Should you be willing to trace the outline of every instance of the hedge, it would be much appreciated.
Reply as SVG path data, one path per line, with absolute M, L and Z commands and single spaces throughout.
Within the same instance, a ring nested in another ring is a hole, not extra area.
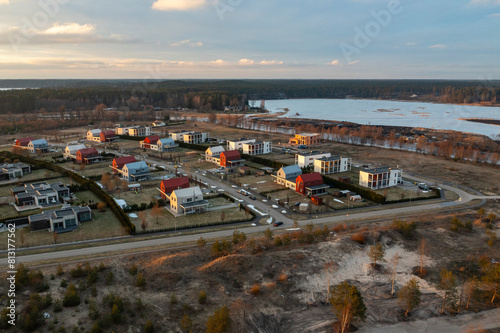
M 258 156 L 252 155 L 242 154 L 242 158 L 246 159 L 247 161 L 266 166 L 277 169 L 284 167 L 289 166 L 289 164 L 283 162 L 275 161 L 263 158 Z
M 205 152 L 209 147 L 217 146 L 220 144 L 209 144 L 205 145 L 201 144 L 191 144 L 183 142 L 177 142 L 181 148 L 186 148 L 201 151 Z
M 372 190 L 355 185 L 339 181 L 339 180 L 322 175 L 324 183 L 340 189 L 343 190 L 348 190 L 356 193 L 364 198 L 379 204 L 386 204 L 386 198 L 381 194 L 377 193 Z
M 18 159 L 23 162 L 50 170 L 71 178 L 85 189 L 88 189 L 104 202 L 111 210 L 125 228 L 129 234 L 135 234 L 135 225 L 130 220 L 128 216 L 115 201 L 114 199 L 102 190 L 100 186 L 94 181 L 86 178 L 69 170 L 63 168 L 59 166 L 46 161 L 41 161 L 30 157 L 18 155 L 8 152 L 0 152 L 0 156 L 4 157 L 8 157 L 12 159 Z
M 181 226 L 176 228 L 172 227 L 157 229 L 142 231 L 138 231 L 137 230 L 136 235 L 143 234 L 147 234 L 154 233 L 171 231 L 178 230 L 186 230 L 198 228 L 225 225 L 235 223 L 248 222 L 252 221 L 255 216 L 251 210 L 249 210 L 253 218 L 249 219 L 238 219 L 230 220 L 222 222 L 215 222 L 204 224 L 197 224 L 186 226 Z
M 133 136 L 125 135 L 118 135 L 119 138 L 122 139 L 134 141 L 143 141 L 146 137 Z

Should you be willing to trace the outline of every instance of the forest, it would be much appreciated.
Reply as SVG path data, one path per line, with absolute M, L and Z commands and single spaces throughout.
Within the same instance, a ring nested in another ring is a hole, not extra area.
M 12 80 L 0 80 L 0 87 L 18 88 L 29 88 L 22 90 L 12 90 L 0 91 L 0 114 L 9 114 L 30 113 L 37 110 L 57 111 L 62 105 L 67 110 L 90 110 L 101 104 L 114 108 L 125 108 L 132 111 L 144 110 L 144 106 L 164 108 L 187 108 L 201 111 L 222 110 L 227 106 L 238 107 L 248 105 L 249 99 L 320 98 L 362 98 L 407 100 L 415 96 L 428 96 L 430 100 L 436 99 L 445 103 L 496 103 L 500 90 L 500 81 L 446 81 L 424 80 L 170 80 L 166 81 L 116 80 L 52 80 L 48 81 Z

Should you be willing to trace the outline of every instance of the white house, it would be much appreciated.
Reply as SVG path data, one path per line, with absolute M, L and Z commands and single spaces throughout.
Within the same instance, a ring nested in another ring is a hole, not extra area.
M 249 143 L 245 143 L 241 146 L 243 146 L 243 154 L 254 155 L 258 155 L 267 154 L 272 152 L 272 143 L 268 141 L 254 141 L 256 142 Z
M 128 135 L 131 136 L 135 136 L 140 137 L 149 136 L 151 133 L 151 127 L 147 126 L 134 126 L 128 130 Z
M 379 168 L 360 170 L 359 179 L 359 185 L 364 187 L 369 188 L 374 190 L 383 188 L 392 187 L 402 183 L 402 170 L 397 169 L 393 169 L 389 167 L 381 167 Z
M 336 173 L 345 172 L 351 170 L 352 159 L 347 157 L 343 157 L 338 155 L 334 156 L 320 158 L 314 160 L 314 171 L 324 175 L 332 174 Z
M 100 138 L 101 130 L 99 129 L 91 129 L 87 131 L 87 140 L 89 141 L 100 142 Z
M 224 147 L 220 146 L 209 147 L 205 152 L 205 160 L 208 162 L 219 164 L 220 164 L 220 157 L 221 153 L 225 151 Z
M 196 132 L 192 132 L 190 133 L 185 133 L 183 136 L 183 142 L 190 144 L 197 144 L 204 143 L 207 141 L 208 137 L 208 133 Z
M 301 168 L 305 168 L 311 166 L 313 166 L 314 162 L 314 160 L 323 158 L 327 158 L 331 156 L 331 154 L 317 151 L 310 151 L 312 152 L 303 153 L 299 153 L 295 155 L 295 164 L 300 166 Z
M 184 136 L 185 134 L 189 134 L 194 133 L 194 131 L 180 130 L 182 131 L 174 132 L 173 132 L 169 134 L 171 138 L 175 141 L 179 141 L 183 142 L 184 140 Z
M 140 162 L 136 162 L 125 164 L 123 167 L 121 171 L 122 175 L 123 178 L 130 182 L 145 180 L 149 179 L 150 174 L 148 165 L 143 161 L 138 161 Z
M 65 151 L 64 149 L 63 157 L 67 159 L 75 159 L 76 161 L 76 155 L 77 151 L 81 149 L 85 149 L 87 147 L 83 144 L 79 144 L 81 145 L 70 145 L 66 146 Z
M 237 140 L 228 140 L 227 143 L 227 150 L 242 150 L 244 144 L 255 143 L 256 141 L 255 139 L 251 139 L 241 138 Z
M 203 194 L 199 186 L 195 186 L 197 187 L 192 187 L 178 190 L 174 190 L 169 197 L 170 201 L 170 209 L 176 214 L 183 214 L 183 215 L 203 212 L 207 210 L 208 205 L 207 201 L 203 199 Z

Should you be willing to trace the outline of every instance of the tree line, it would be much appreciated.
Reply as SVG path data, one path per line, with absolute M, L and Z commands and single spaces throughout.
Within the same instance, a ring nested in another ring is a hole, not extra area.
M 414 95 L 427 95 L 437 97 L 448 103 L 495 103 L 500 92 L 500 82 L 459 81 L 411 80 L 221 80 L 191 81 L 171 80 L 167 81 L 88 81 L 76 85 L 68 83 L 67 88 L 55 83 L 55 88 L 45 87 L 38 89 L 0 91 L 0 113 L 25 113 L 43 109 L 54 111 L 63 105 L 70 110 L 89 110 L 102 103 L 112 108 L 126 107 L 133 111 L 140 110 L 145 105 L 168 108 L 190 108 L 202 111 L 222 110 L 227 106 L 243 106 L 248 104 L 248 99 L 307 98 L 344 98 L 348 97 L 409 100 Z

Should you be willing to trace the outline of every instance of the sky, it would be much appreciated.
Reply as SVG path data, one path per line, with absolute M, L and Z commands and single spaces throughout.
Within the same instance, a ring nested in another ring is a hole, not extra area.
M 0 0 L 0 79 L 187 79 L 191 78 L 334 79 L 500 79 L 500 0 L 225 0 Z

